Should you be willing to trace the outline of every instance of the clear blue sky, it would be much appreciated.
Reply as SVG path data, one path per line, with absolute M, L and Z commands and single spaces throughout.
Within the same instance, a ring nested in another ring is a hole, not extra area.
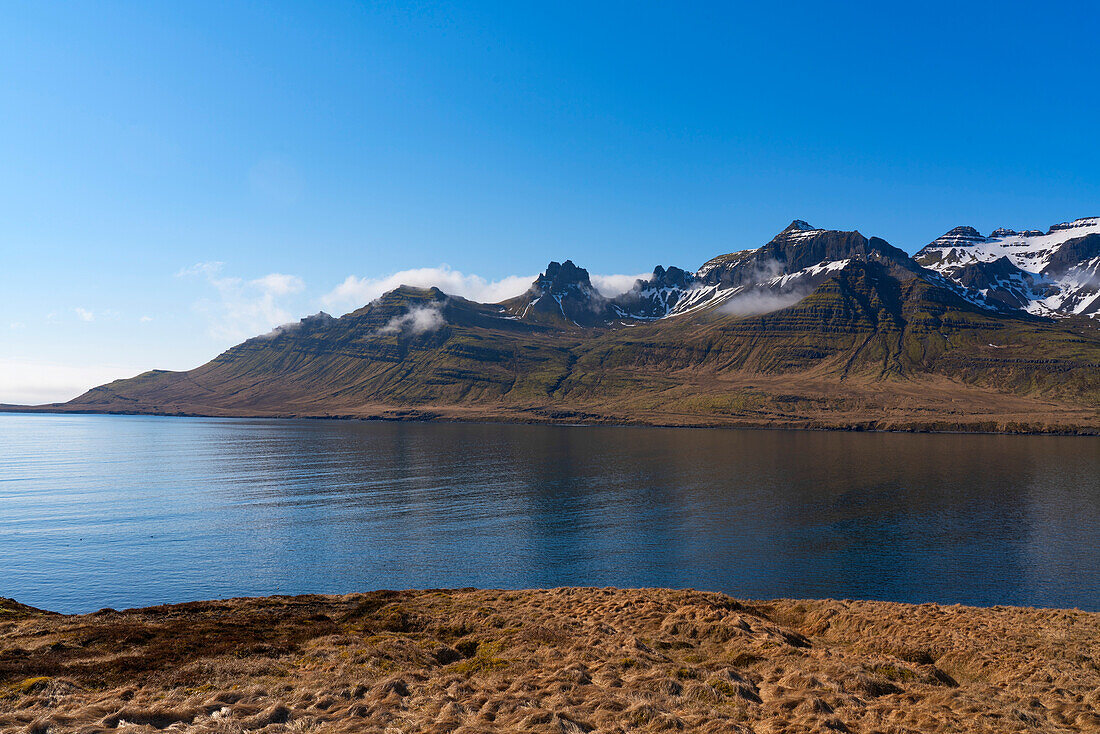
M 442 274 L 473 292 L 499 293 L 554 259 L 570 258 L 597 274 L 636 274 L 661 263 L 694 268 L 715 254 L 760 245 L 796 217 L 827 228 L 858 229 L 912 251 L 952 226 L 1035 228 L 1100 212 L 1100 76 L 1095 33 L 1100 13 L 1092 3 L 751 4 L 619 3 L 181 3 L 137 2 L 2 3 L 0 22 L 0 399 L 63 398 L 81 386 L 149 367 L 193 367 L 256 329 L 325 308 L 342 313 L 407 269 L 452 267 Z

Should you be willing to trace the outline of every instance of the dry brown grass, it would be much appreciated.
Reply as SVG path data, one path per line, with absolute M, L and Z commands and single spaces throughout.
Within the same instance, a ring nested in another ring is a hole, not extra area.
M 455 732 L 538 731 L 559 733 L 653 731 L 732 732 L 1025 732 L 1100 731 L 1100 613 L 994 607 L 990 609 L 843 601 L 739 602 L 719 594 L 688 591 L 567 588 L 541 591 L 425 591 L 227 600 L 75 616 L 50 615 L 0 599 L 0 732 L 180 731 L 189 732 Z
M 680 427 L 711 427 L 881 431 L 1100 434 L 1100 407 L 1047 397 L 1016 395 L 935 375 L 915 376 L 906 380 L 886 380 L 860 375 L 844 378 L 814 373 L 767 375 L 733 371 L 715 375 L 691 369 L 660 373 L 660 378 L 675 383 L 654 394 L 643 389 L 608 395 L 596 394 L 565 399 L 474 403 L 426 402 L 401 406 L 353 400 L 342 402 L 318 396 L 315 401 L 285 401 L 279 396 L 258 397 L 243 407 L 168 401 L 153 409 L 132 405 L 5 406 L 5 410 L 20 412 L 124 412 L 225 417 L 339 418 L 402 421 L 451 421 L 633 425 Z

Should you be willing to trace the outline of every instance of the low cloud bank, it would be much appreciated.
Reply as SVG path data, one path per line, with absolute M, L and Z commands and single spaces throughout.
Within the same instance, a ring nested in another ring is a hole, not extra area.
M 423 288 L 437 287 L 445 293 L 483 303 L 497 303 L 523 294 L 535 279 L 537 275 L 514 275 L 495 280 L 490 280 L 475 274 L 469 274 L 443 266 L 404 270 L 379 278 L 362 278 L 351 275 L 321 298 L 322 306 L 334 313 L 345 313 L 360 307 L 401 285 Z M 618 274 L 590 276 L 593 286 L 604 296 L 610 298 L 630 290 L 637 279 L 647 280 L 653 276 L 650 272 L 636 275 Z
M 630 291 L 637 280 L 650 281 L 653 277 L 652 272 L 632 275 L 626 274 L 613 274 L 609 275 L 591 274 L 590 279 L 593 285 L 605 298 L 611 298 Z
M 441 311 L 442 306 L 438 305 L 414 307 L 404 314 L 391 318 L 386 325 L 378 329 L 377 334 L 395 334 L 405 332 L 412 334 L 420 334 L 436 330 L 446 323 Z
M 733 315 L 742 316 L 756 315 L 773 312 L 796 304 L 808 295 L 810 291 L 806 289 L 795 289 L 787 292 L 774 292 L 766 290 L 753 290 L 735 296 L 718 308 L 719 312 Z
M 351 275 L 320 299 L 322 304 L 330 311 L 347 313 L 402 285 L 424 288 L 436 287 L 448 294 L 486 303 L 495 303 L 522 294 L 537 276 L 508 276 L 499 280 L 491 281 L 475 274 L 466 274 L 444 265 L 439 267 L 404 270 L 380 278 L 361 278 Z

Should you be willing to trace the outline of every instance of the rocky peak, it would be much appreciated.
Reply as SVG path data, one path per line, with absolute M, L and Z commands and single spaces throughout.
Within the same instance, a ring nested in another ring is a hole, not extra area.
M 1049 228 L 1049 233 L 1068 230 L 1094 228 L 1100 225 L 1100 217 L 1087 217 L 1074 220 L 1071 222 L 1065 222 L 1053 225 Z
M 696 275 L 675 266 L 667 267 L 656 266 L 650 279 L 638 279 L 630 290 L 611 300 L 612 309 L 621 317 L 644 319 L 660 318 L 670 314 L 683 297 L 696 283 Z
M 813 231 L 817 229 L 805 221 L 796 219 L 780 233 L 783 234 L 800 231 Z
M 980 243 L 987 241 L 985 237 L 981 235 L 979 231 L 972 227 L 968 226 L 957 226 L 945 233 L 928 245 L 930 247 L 964 247 Z
M 561 263 L 554 261 L 549 263 L 544 273 L 537 278 L 532 287 L 543 293 L 552 294 L 560 294 L 572 288 L 593 289 L 589 274 L 586 269 L 578 267 L 570 259 Z
M 646 285 L 650 287 L 665 287 L 684 288 L 689 287 L 694 280 L 694 274 L 677 267 L 671 266 L 666 269 L 659 265 L 653 270 L 653 277 L 648 281 L 638 281 L 635 286 Z
M 507 312 L 525 321 L 555 326 L 592 326 L 607 322 L 616 316 L 609 303 L 592 285 L 588 271 L 577 266 L 569 259 L 561 263 L 553 261 L 548 264 L 546 271 L 536 279 L 526 293 L 502 303 Z
M 803 220 L 794 220 L 790 225 L 773 238 L 772 243 L 779 242 L 798 243 L 816 237 L 827 230 L 816 229 Z
M 847 231 L 812 229 L 808 230 L 792 230 L 790 226 L 757 252 L 757 260 L 763 264 L 770 260 L 781 265 L 784 272 L 791 273 L 822 263 L 844 260 L 882 259 L 908 261 L 908 255 L 878 237 L 867 238 L 857 231 Z
M 795 220 L 767 244 L 757 249 L 720 256 L 705 263 L 695 275 L 702 284 L 727 288 L 765 286 L 783 276 L 799 274 L 794 278 L 786 278 L 781 281 L 785 284 L 799 280 L 805 275 L 818 280 L 835 269 L 828 264 L 859 260 L 875 260 L 913 272 L 920 270 L 906 253 L 876 236 L 868 239 L 857 231 L 844 231 L 817 229 L 802 220 Z
M 301 319 L 301 323 L 306 324 L 312 323 L 319 324 L 329 323 L 336 320 L 333 316 L 323 311 L 319 311 L 318 313 L 306 316 Z
M 263 340 L 267 340 L 294 333 L 312 333 L 321 331 L 337 321 L 337 319 L 323 311 L 302 318 L 297 322 L 290 322 L 276 326 L 269 332 L 254 338 Z

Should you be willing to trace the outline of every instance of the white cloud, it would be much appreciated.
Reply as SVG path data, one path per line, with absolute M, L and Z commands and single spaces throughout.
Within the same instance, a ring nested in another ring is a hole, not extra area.
M 735 296 L 718 308 L 718 312 L 739 316 L 747 316 L 773 312 L 796 304 L 811 293 L 811 289 L 803 288 L 797 288 L 791 291 L 778 293 L 764 290 L 754 290 Z
M 361 278 L 351 275 L 320 299 L 327 310 L 344 312 L 358 308 L 401 285 L 425 288 L 436 286 L 445 293 L 484 303 L 495 303 L 522 294 L 537 276 L 509 276 L 493 282 L 477 275 L 461 273 L 444 265 L 438 267 L 403 270 L 381 278 Z
M 380 278 L 361 278 L 351 275 L 320 299 L 326 310 L 341 313 L 356 309 L 401 285 L 426 288 L 435 286 L 449 295 L 453 295 L 484 303 L 496 303 L 519 295 L 526 291 L 537 275 L 513 275 L 492 281 L 475 274 L 468 274 L 442 266 L 404 270 Z M 652 277 L 651 272 L 637 275 L 614 274 L 590 276 L 594 286 L 606 297 L 612 297 L 629 290 L 637 279 L 648 279 Z
M 602 275 L 594 274 L 589 277 L 593 285 L 604 297 L 612 298 L 630 290 L 638 279 L 649 281 L 653 276 L 652 272 L 634 275 L 620 274 Z
M 109 309 L 105 309 L 97 312 L 80 307 L 73 309 L 73 310 L 79 320 L 85 322 L 91 322 L 97 319 L 118 320 L 121 315 L 117 310 Z M 47 323 L 57 323 L 56 313 L 51 313 L 46 316 Z
M 208 277 L 214 277 L 220 273 L 224 266 L 224 262 L 218 261 L 209 261 L 195 264 L 195 265 L 182 269 L 176 273 L 176 277 L 182 277 L 196 275 L 202 275 Z
M 0 359 L 0 403 L 32 405 L 67 401 L 94 387 L 116 379 L 132 377 L 145 371 L 141 368 L 115 365 L 71 365 L 23 360 Z
M 296 276 L 277 273 L 271 273 L 255 280 L 251 282 L 265 292 L 269 292 L 276 296 L 281 296 L 299 292 L 304 289 L 304 282 Z
M 413 308 L 405 314 L 391 318 L 387 324 L 379 329 L 378 333 L 384 334 L 397 333 L 408 331 L 413 334 L 419 334 L 434 330 L 442 326 L 446 323 L 438 304 Z
M 218 292 L 218 299 L 202 299 L 195 304 L 194 309 L 208 318 L 211 337 L 227 340 L 239 340 L 267 332 L 276 326 L 290 321 L 293 317 L 280 300 L 305 290 L 305 283 L 297 276 L 279 273 L 272 273 L 250 280 L 222 275 L 224 264 L 220 262 L 204 262 L 177 272 L 178 277 L 201 277 Z
M 151 316 L 144 315 L 139 318 L 139 322 L 142 323 L 148 323 L 154 320 Z

